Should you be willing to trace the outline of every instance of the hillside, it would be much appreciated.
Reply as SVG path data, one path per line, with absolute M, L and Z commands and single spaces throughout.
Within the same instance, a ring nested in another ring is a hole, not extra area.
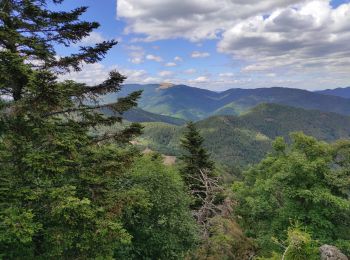
M 161 122 L 176 125 L 183 125 L 187 122 L 185 120 L 178 118 L 171 117 L 169 116 L 161 115 L 149 112 L 139 108 L 134 108 L 124 113 L 124 119 L 131 122 Z
M 317 91 L 317 93 L 328 95 L 336 96 L 344 98 L 350 98 L 350 87 L 346 87 L 344 88 L 328 89 L 327 90 Z
M 205 145 L 212 155 L 213 159 L 231 167 L 243 167 L 248 164 L 258 162 L 270 150 L 272 141 L 275 137 L 280 136 L 288 137 L 289 133 L 295 131 L 302 131 L 307 134 L 322 140 L 332 141 L 341 138 L 350 138 L 350 117 L 341 115 L 313 110 L 307 110 L 274 104 L 261 104 L 245 114 L 240 116 L 214 116 L 196 123 L 196 124 L 205 140 Z M 144 135 L 138 139 L 142 146 L 151 148 L 165 154 L 174 155 L 178 155 L 180 151 L 179 144 L 180 139 L 185 127 L 176 126 L 162 123 L 145 123 Z
M 349 100 L 342 98 L 333 96 L 329 96 L 304 90 L 296 89 L 273 87 L 275 88 L 245 89 L 231 89 L 221 93 L 224 97 L 223 100 L 226 105 L 213 112 L 213 114 L 226 114 L 230 115 L 235 114 L 241 114 L 262 103 L 272 103 L 290 106 L 307 109 L 314 109 L 326 112 L 332 112 L 350 116 L 350 104 Z M 226 107 L 225 111 L 221 110 Z
M 157 84 L 144 85 L 128 84 L 122 88 L 122 91 L 116 94 L 104 97 L 105 102 L 113 102 L 120 96 L 124 96 L 136 90 L 143 90 L 142 97 L 138 103 L 139 107 L 149 112 L 190 120 L 198 120 L 206 117 L 219 106 L 221 106 L 218 102 L 220 94 L 212 91 L 196 88 L 189 87 L 184 85 L 178 85 L 165 88 Z
M 146 111 L 140 108 L 132 108 L 124 113 L 123 116 L 124 120 L 131 122 L 160 122 L 175 125 L 184 125 L 186 122 L 186 120 L 178 118 L 162 115 L 157 114 Z M 101 112 L 107 115 L 111 115 L 113 112 L 109 109 L 103 108 L 105 109 L 101 109 Z
M 276 87 L 270 88 L 246 89 L 231 89 L 221 92 L 217 92 L 183 85 L 165 86 L 156 84 L 150 85 L 135 85 L 125 85 L 119 96 L 124 96 L 133 91 L 138 90 L 143 90 L 143 94 L 139 103 L 139 107 L 149 112 L 194 121 L 201 120 L 214 115 L 240 115 L 248 111 L 254 107 L 262 103 L 273 103 L 308 109 L 315 109 L 326 112 L 332 112 L 350 116 L 350 104 L 349 100 L 341 97 L 326 95 L 320 93 L 297 89 L 283 88 Z M 113 94 L 103 98 L 105 102 L 113 102 L 118 98 L 117 94 Z

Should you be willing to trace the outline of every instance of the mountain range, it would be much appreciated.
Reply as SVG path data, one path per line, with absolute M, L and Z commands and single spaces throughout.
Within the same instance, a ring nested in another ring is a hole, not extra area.
M 317 91 L 317 93 L 328 95 L 331 95 L 346 98 L 350 98 L 350 87 L 346 87 L 344 88 L 328 89 L 320 91 Z
M 136 142 L 141 149 L 148 148 L 167 155 L 178 156 L 181 152 L 179 144 L 185 128 L 184 124 L 189 120 L 196 121 L 196 125 L 204 138 L 206 147 L 215 161 L 231 169 L 241 169 L 258 162 L 271 150 L 272 141 L 278 136 L 282 136 L 289 140 L 289 133 L 297 131 L 301 131 L 318 139 L 328 141 L 333 141 L 343 138 L 350 138 L 350 101 L 348 94 L 350 94 L 350 87 L 338 89 L 312 92 L 304 90 L 278 87 L 250 89 L 230 89 L 222 92 L 218 92 L 181 85 L 164 85 L 160 84 L 144 85 L 131 84 L 133 85 L 125 85 L 120 93 L 103 97 L 105 102 L 111 102 L 136 90 L 144 90 L 138 108 L 128 111 L 123 115 L 127 121 L 136 122 L 142 122 L 144 126 L 144 133 Z
M 174 85 L 156 84 L 146 85 L 128 84 L 123 87 L 121 92 L 104 97 L 104 102 L 113 102 L 117 98 L 137 90 L 143 90 L 143 95 L 139 102 L 139 106 L 142 110 L 160 115 L 168 116 L 185 120 L 202 120 L 208 117 L 216 115 L 242 115 L 256 106 L 263 103 L 272 103 L 290 106 L 307 109 L 314 109 L 326 112 L 332 112 L 344 115 L 350 115 L 350 101 L 347 97 L 346 94 L 350 89 L 345 89 L 343 97 L 341 93 L 335 90 L 331 93 L 327 92 L 314 92 L 298 89 L 276 87 L 268 88 L 246 89 L 230 89 L 222 92 L 218 92 L 181 85 Z
M 241 168 L 259 161 L 271 150 L 272 141 L 278 136 L 282 136 L 289 140 L 289 132 L 301 131 L 324 141 L 333 141 L 342 138 L 350 138 L 350 117 L 328 112 L 323 112 L 315 110 L 308 110 L 276 104 L 261 104 L 240 116 L 215 116 L 196 122 L 196 125 L 205 140 L 205 147 L 210 151 L 212 158 L 216 161 L 231 168 Z M 185 128 L 186 127 L 167 124 L 158 122 L 159 123 L 145 123 L 144 134 L 138 139 L 138 143 L 141 148 L 149 148 L 164 154 L 178 156 L 181 152 L 179 144 Z

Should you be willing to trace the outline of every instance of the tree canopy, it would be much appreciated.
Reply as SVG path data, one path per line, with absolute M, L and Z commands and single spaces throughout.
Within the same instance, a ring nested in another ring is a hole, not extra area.
M 289 147 L 282 138 L 277 138 L 274 144 L 274 152 L 260 163 L 246 172 L 243 182 L 236 182 L 233 187 L 239 203 L 236 213 L 242 217 L 241 223 L 249 236 L 256 238 L 263 252 L 267 252 L 276 247 L 271 237 L 282 239 L 286 238 L 286 229 L 294 222 L 300 223 L 312 234 L 313 238 L 322 243 L 332 243 L 338 245 L 348 252 L 350 248 L 350 205 L 349 192 L 350 188 L 349 175 L 350 143 L 346 141 L 340 141 L 332 145 L 318 141 L 312 137 L 306 136 L 301 133 L 294 133 L 291 137 L 293 142 Z
M 77 43 L 94 29 L 98 27 L 98 23 L 81 21 L 80 17 L 88 8 L 80 7 L 69 12 L 63 11 L 52 11 L 48 9 L 49 1 L 39 0 L 5 0 L 0 2 L 0 162 L 1 193 L 0 230 L 0 247 L 1 257 L 8 258 L 94 258 L 98 257 L 109 258 L 113 256 L 115 248 L 120 244 L 130 243 L 131 236 L 126 231 L 121 220 L 121 212 L 127 206 L 133 205 L 133 201 L 128 201 L 117 192 L 120 187 L 118 181 L 130 166 L 134 158 L 138 153 L 127 145 L 130 139 L 141 132 L 140 125 L 134 124 L 115 132 L 92 135 L 90 130 L 95 127 L 122 122 L 122 113 L 135 105 L 141 92 L 135 92 L 110 104 L 102 104 L 98 102 L 98 95 L 119 91 L 125 77 L 113 70 L 107 79 L 98 85 L 92 86 L 71 81 L 58 82 L 58 75 L 73 70 L 78 71 L 83 64 L 96 62 L 102 59 L 108 50 L 116 45 L 116 41 L 106 41 L 93 47 L 82 46 L 79 53 L 64 57 L 59 57 L 54 49 L 59 45 L 67 46 Z M 103 107 L 107 107 L 115 111 L 117 116 L 104 116 L 98 110 Z M 60 4 L 64 1 L 54 0 L 54 4 Z M 113 140 L 113 144 L 109 144 L 108 140 Z

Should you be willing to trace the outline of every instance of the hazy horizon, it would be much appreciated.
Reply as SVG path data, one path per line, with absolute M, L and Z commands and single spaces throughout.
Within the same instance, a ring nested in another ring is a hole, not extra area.
M 122 85 L 140 85 L 144 86 L 151 85 L 163 85 L 165 84 L 170 86 L 166 88 L 169 88 L 173 86 L 185 86 L 193 88 L 197 88 L 207 90 L 219 92 L 223 92 L 230 89 L 250 89 L 269 88 L 280 88 L 293 89 L 306 90 L 314 92 L 326 90 L 344 89 L 349 88 L 350 88 L 350 86 L 337 87 L 331 88 L 326 88 L 310 90 L 304 88 L 290 87 L 283 86 L 257 87 L 252 86 L 250 87 L 243 88 L 238 86 L 236 87 L 229 87 L 229 85 L 226 89 L 218 90 L 214 90 L 207 88 L 206 88 L 203 86 L 195 86 L 187 84 L 181 83 L 174 84 L 169 82 L 162 82 L 158 83 L 157 82 L 153 83 L 125 83 Z

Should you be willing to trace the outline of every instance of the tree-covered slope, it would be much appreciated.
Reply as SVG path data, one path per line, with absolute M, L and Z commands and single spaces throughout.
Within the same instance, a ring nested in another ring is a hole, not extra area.
M 278 136 L 283 136 L 288 138 L 289 133 L 295 131 L 302 131 L 307 134 L 322 140 L 332 141 L 341 138 L 350 138 L 350 117 L 339 115 L 334 113 L 322 112 L 314 110 L 307 110 L 274 104 L 261 104 L 248 112 L 240 116 L 216 116 L 197 122 L 196 125 L 205 139 L 204 145 L 211 153 L 214 160 L 230 166 L 245 166 L 248 164 L 258 162 L 271 148 L 271 143 L 274 138 Z M 180 151 L 179 145 L 181 136 L 184 130 L 183 127 L 160 123 L 146 123 L 143 136 L 139 140 L 141 145 L 149 147 L 162 153 L 173 155 L 178 155 Z
M 314 109 L 326 112 L 332 112 L 350 116 L 350 103 L 348 99 L 334 96 L 323 95 L 318 93 L 310 92 L 305 90 L 275 87 L 273 88 L 265 88 L 245 90 L 241 89 L 231 89 L 221 93 L 228 102 L 225 106 L 218 109 L 212 114 L 229 114 L 227 115 L 241 114 L 262 103 L 272 103 L 290 106 L 307 109 Z
M 273 103 L 308 109 L 315 109 L 327 112 L 333 112 L 345 115 L 350 115 L 350 104 L 349 100 L 345 98 L 297 89 L 275 87 L 271 88 L 245 89 L 231 89 L 221 92 L 216 92 L 208 90 L 181 85 L 161 85 L 157 84 L 147 85 L 135 85 L 125 85 L 119 96 L 123 96 L 133 91 L 139 90 L 143 90 L 142 98 L 139 103 L 139 107 L 149 112 L 189 120 L 201 120 L 213 115 L 239 115 L 262 103 Z M 110 103 L 114 101 L 119 97 L 113 94 L 103 98 Z
M 182 125 L 186 123 L 186 121 L 182 119 L 163 115 L 161 115 L 149 112 L 139 108 L 134 108 L 124 113 L 124 117 L 127 121 L 134 122 L 161 122 L 176 125 Z
M 123 113 L 123 117 L 126 121 L 138 123 L 151 122 L 159 122 L 166 123 L 174 125 L 182 125 L 186 123 L 186 120 L 179 118 L 162 115 L 149 112 L 137 107 L 129 110 Z M 110 109 L 106 108 L 103 108 L 99 110 L 104 114 L 108 116 L 113 115 L 113 113 Z
M 350 87 L 346 87 L 344 88 L 328 89 L 327 90 L 317 91 L 317 93 L 328 95 L 331 95 L 346 98 L 350 98 Z
M 197 120 L 207 117 L 213 110 L 217 109 L 217 100 L 219 96 L 219 93 L 202 89 L 189 87 L 184 85 L 176 85 L 172 86 L 155 84 L 143 85 L 131 84 L 129 85 L 125 85 L 121 93 L 114 95 L 109 95 L 104 98 L 106 102 L 111 102 L 116 100 L 120 96 L 126 95 L 131 92 L 138 90 L 142 90 L 143 92 L 142 97 L 138 104 L 140 108 L 153 113 L 175 117 L 184 119 Z
M 262 104 L 252 109 L 253 110 L 239 117 L 238 118 L 237 122 L 234 117 L 226 117 L 232 120 L 232 125 L 236 122 L 245 128 L 258 131 L 263 134 L 273 139 L 278 136 L 287 136 L 290 132 L 297 131 L 302 131 L 308 135 L 316 137 L 320 139 L 329 141 L 350 136 L 350 117 L 341 115 L 334 113 L 323 112 L 315 110 L 307 110 L 274 104 Z

